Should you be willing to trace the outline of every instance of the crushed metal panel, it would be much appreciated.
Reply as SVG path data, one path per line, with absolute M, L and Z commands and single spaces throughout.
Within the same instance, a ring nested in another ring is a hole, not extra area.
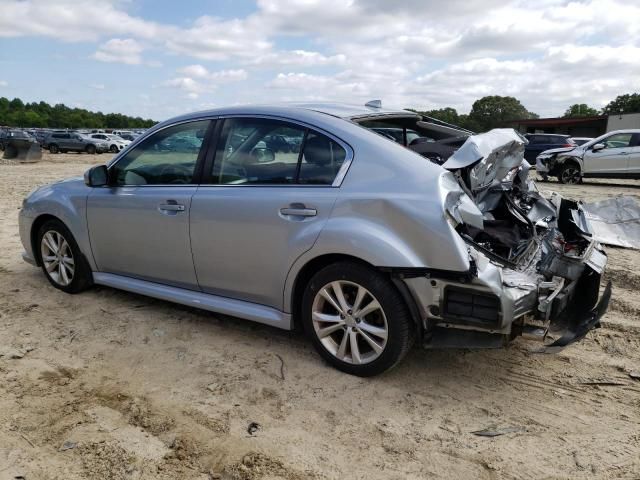
M 605 200 L 583 204 L 582 206 L 593 232 L 593 238 L 603 244 L 636 249 L 640 249 L 640 203 L 637 198 L 629 196 L 618 196 Z

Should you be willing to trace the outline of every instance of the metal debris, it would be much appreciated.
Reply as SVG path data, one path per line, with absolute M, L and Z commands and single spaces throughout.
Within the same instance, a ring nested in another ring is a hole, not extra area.
M 594 233 L 593 238 L 603 244 L 627 248 L 640 249 L 640 202 L 636 197 L 628 196 L 617 196 L 612 198 L 590 203 L 586 203 L 582 205 Z

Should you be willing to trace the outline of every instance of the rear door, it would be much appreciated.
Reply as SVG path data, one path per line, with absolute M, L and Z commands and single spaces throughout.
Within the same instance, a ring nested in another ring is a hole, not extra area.
M 600 174 L 611 175 L 626 175 L 629 170 L 631 157 L 634 149 L 632 147 L 633 133 L 619 133 L 608 136 L 596 144 L 604 144 L 604 149 L 594 151 L 592 146 L 586 151 L 583 157 L 584 173 L 596 175 Z
M 284 282 L 290 267 L 297 258 L 312 247 L 330 214 L 338 194 L 338 186 L 352 155 L 350 148 L 337 139 L 295 123 L 269 118 L 237 117 L 225 119 L 218 141 L 213 166 L 208 166 L 208 185 L 201 185 L 193 199 L 191 210 L 191 237 L 194 262 L 200 287 L 205 292 L 283 309 Z M 282 135 L 290 140 L 287 146 L 274 150 L 266 140 L 274 135 Z
M 92 251 L 99 271 L 133 277 L 164 284 L 197 290 L 198 286 L 193 265 L 190 242 L 189 219 L 192 198 L 196 191 L 199 174 L 208 143 L 203 140 L 210 135 L 213 121 L 205 119 L 181 123 L 157 131 L 128 152 L 109 168 L 110 186 L 92 189 L 88 199 L 87 214 Z

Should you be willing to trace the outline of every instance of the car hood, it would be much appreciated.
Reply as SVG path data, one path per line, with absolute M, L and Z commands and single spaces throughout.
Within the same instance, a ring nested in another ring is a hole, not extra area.
M 562 147 L 551 149 L 546 150 L 540 153 L 538 156 L 545 155 L 549 155 L 561 153 L 564 153 L 572 151 L 579 147 L 580 146 L 575 146 L 573 147 Z

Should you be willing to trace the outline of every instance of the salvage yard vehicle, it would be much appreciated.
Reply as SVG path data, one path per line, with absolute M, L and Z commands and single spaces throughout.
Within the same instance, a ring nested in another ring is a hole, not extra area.
M 511 128 L 470 136 L 442 167 L 366 127 L 382 120 L 392 128 L 409 129 L 424 137 L 439 138 L 444 129 L 411 111 L 335 104 L 301 104 L 281 106 L 241 106 L 188 114 L 157 124 L 105 165 L 94 166 L 81 177 L 38 188 L 24 200 L 19 220 L 24 260 L 41 267 L 50 284 L 66 293 L 77 293 L 96 283 L 287 329 L 303 327 L 317 351 L 328 363 L 347 373 L 363 376 L 376 375 L 398 364 L 415 341 L 428 348 L 463 347 L 499 348 L 523 333 L 548 343 L 545 348 L 562 348 L 578 340 L 598 325 L 611 295 L 610 283 L 598 301 L 606 254 L 593 238 L 580 204 L 557 195 L 545 199 L 527 177 L 529 166 L 523 159 L 525 140 Z M 288 152 L 270 150 L 265 139 L 285 134 L 297 148 Z M 186 139 L 200 148 L 182 149 Z
M 84 152 L 91 154 L 109 152 L 109 146 L 104 140 L 94 139 L 75 132 L 51 132 L 45 139 L 43 147 L 47 149 L 54 154 L 61 153 L 65 153 L 69 151 Z
M 544 151 L 557 148 L 573 148 L 577 145 L 569 135 L 553 134 L 526 134 L 524 135 L 528 142 L 525 148 L 524 158 L 532 165 L 535 165 L 536 159 L 537 156 Z
M 536 164 L 536 171 L 544 176 L 556 176 L 561 183 L 572 184 L 580 183 L 583 178 L 605 178 L 640 179 L 640 129 L 630 129 L 609 132 L 584 144 L 563 152 L 545 152 L 537 157 Z
M 3 158 L 8 159 L 14 159 L 31 162 L 40 160 L 42 155 L 40 146 L 36 138 L 25 131 L 17 129 L 9 129 L 0 132 L 0 148 L 3 152 Z
M 89 136 L 94 139 L 100 140 L 108 144 L 109 150 L 112 153 L 117 153 L 121 150 L 127 147 L 132 141 L 125 139 L 115 134 L 95 133 Z

